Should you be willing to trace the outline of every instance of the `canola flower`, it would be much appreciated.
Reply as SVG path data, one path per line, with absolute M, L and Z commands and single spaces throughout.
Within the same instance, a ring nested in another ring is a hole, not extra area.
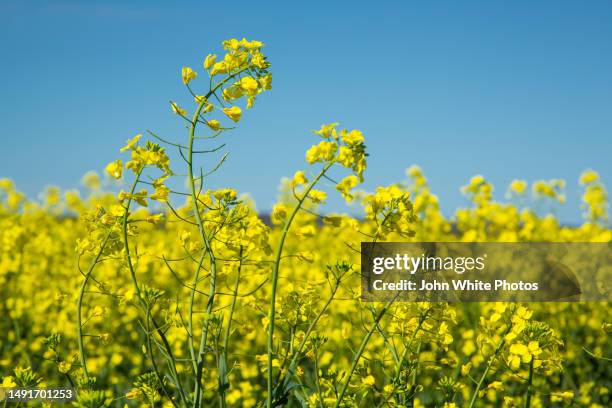
M 470 205 L 445 218 L 421 168 L 413 166 L 406 171 L 407 180 L 367 192 L 357 189 L 367 176 L 366 136 L 359 130 L 342 128 L 338 123 L 326 123 L 313 133 L 314 145 L 305 153 L 305 165 L 285 181 L 267 226 L 248 199 L 232 188 L 208 189 L 208 177 L 221 169 L 227 158 L 215 142 L 250 116 L 256 101 L 272 88 L 271 66 L 259 41 L 231 39 L 222 43 L 223 53 L 206 55 L 200 72 L 185 66 L 179 77 L 193 98 L 193 106 L 170 104 L 187 133 L 176 141 L 149 131 L 147 142 L 140 133 L 128 140 L 104 170 L 108 178 L 124 182 L 118 194 L 104 192 L 102 179 L 93 172 L 82 177 L 87 194 L 48 188 L 41 203 L 28 200 L 9 179 L 0 179 L 0 378 L 3 387 L 72 386 L 79 392 L 75 407 L 149 407 L 270 406 L 347 407 L 570 406 L 601 407 L 610 406 L 611 321 L 607 303 L 510 304 L 370 303 L 360 302 L 359 245 L 360 241 L 609 242 L 608 195 L 600 175 L 591 169 L 580 175 L 584 223 L 578 227 L 563 226 L 551 215 L 542 216 L 528 207 L 528 197 L 560 206 L 565 200 L 565 181 L 514 181 L 508 186 L 508 202 L 494 201 L 492 184 L 478 174 L 462 189 Z M 325 202 L 335 194 L 364 209 L 364 219 L 325 212 Z M 169 150 L 178 151 L 179 161 L 170 162 Z

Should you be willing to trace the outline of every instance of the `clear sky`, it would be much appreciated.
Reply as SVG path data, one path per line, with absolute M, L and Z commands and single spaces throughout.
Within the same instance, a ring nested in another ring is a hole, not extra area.
M 304 167 L 304 151 L 316 140 L 310 132 L 324 122 L 336 121 L 349 128 L 363 129 L 370 152 L 366 188 L 403 180 L 405 168 L 415 163 L 422 166 L 446 213 L 466 204 L 458 189 L 479 172 L 495 184 L 498 199 L 513 178 L 536 179 L 563 178 L 568 181 L 568 203 L 557 211 L 563 222 L 580 221 L 577 180 L 581 171 L 590 167 L 600 172 L 609 189 L 612 172 L 612 2 L 607 1 L 331 2 L 256 2 L 54 1 L 0 0 L 0 177 L 12 177 L 20 189 L 33 197 L 49 183 L 65 188 L 77 187 L 82 174 L 91 169 L 101 171 L 105 164 L 120 157 L 118 149 L 132 136 L 149 128 L 169 137 L 186 137 L 177 118 L 168 111 L 168 99 L 186 99 L 179 72 L 183 64 L 201 69 L 202 58 L 225 38 L 244 37 L 264 40 L 274 73 L 273 91 L 261 97 L 253 110 L 246 113 L 238 131 L 225 135 L 231 159 L 212 183 L 216 186 L 228 185 L 252 194 L 261 210 L 269 210 L 276 197 L 280 178 Z

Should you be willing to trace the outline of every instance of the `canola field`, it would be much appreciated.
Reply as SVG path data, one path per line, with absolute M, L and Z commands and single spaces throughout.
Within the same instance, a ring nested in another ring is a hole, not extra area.
M 303 133 L 314 141 L 299 169 L 284 182 L 281 195 L 266 224 L 249 200 L 233 189 L 208 190 L 207 176 L 223 172 L 224 156 L 213 153 L 227 132 L 256 113 L 256 99 L 273 97 L 271 67 L 260 41 L 226 40 L 217 54 L 205 56 L 202 68 L 182 68 L 182 80 L 194 103 L 188 107 L 172 102 L 168 108 L 184 131 L 182 139 L 168 140 L 151 132 L 133 137 L 109 162 L 102 177 L 90 172 L 82 179 L 88 194 L 48 187 L 41 201 L 28 200 L 9 178 L 0 179 L 0 379 L 3 388 L 68 387 L 76 391 L 75 407 L 548 407 L 608 407 L 612 405 L 612 320 L 609 303 L 369 303 L 361 301 L 359 243 L 379 241 L 552 242 L 610 242 L 607 193 L 599 174 L 589 169 L 576 177 L 582 188 L 584 224 L 564 227 L 551 215 L 541 215 L 520 203 L 537 201 L 560 203 L 564 201 L 564 180 L 514 181 L 507 189 L 507 202 L 493 200 L 493 187 L 483 176 L 475 176 L 461 189 L 471 204 L 445 218 L 421 168 L 408 167 L 406 180 L 368 192 L 359 188 L 367 174 L 367 134 L 334 123 L 322 125 L 314 134 Z M 327 212 L 325 202 L 332 194 L 363 208 L 363 218 Z M 122 191 L 103 191 L 102 178 L 120 179 Z

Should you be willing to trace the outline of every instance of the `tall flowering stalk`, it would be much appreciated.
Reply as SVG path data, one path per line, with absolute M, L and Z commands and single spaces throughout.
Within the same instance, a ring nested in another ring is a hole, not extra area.
M 276 356 L 274 340 L 278 280 L 285 240 L 295 218 L 300 211 L 304 209 L 305 203 L 319 204 L 326 200 L 328 194 L 314 188 L 327 174 L 335 163 L 348 169 L 352 172 L 336 185 L 337 190 L 346 196 L 350 196 L 350 190 L 363 180 L 363 173 L 366 167 L 366 154 L 363 134 L 358 130 L 337 130 L 338 123 L 324 125 L 315 133 L 324 140 L 309 149 L 306 154 L 306 159 L 309 164 L 321 163 L 322 167 L 310 182 L 303 171 L 297 171 L 291 183 L 292 193 L 296 202 L 291 210 L 282 204 L 275 207 L 273 213 L 273 217 L 281 220 L 283 224 L 273 262 L 271 282 L 271 293 L 268 314 L 267 352 L 267 406 L 272 407 L 278 400 L 282 401 L 286 397 L 284 387 L 279 387 L 275 393 L 273 376 L 273 361 Z
M 140 381 L 154 381 L 172 403 L 199 407 L 203 405 L 203 377 L 206 355 L 212 350 L 209 344 L 211 327 L 222 324 L 215 311 L 218 279 L 218 263 L 214 240 L 239 225 L 245 235 L 241 241 L 253 252 L 248 240 L 259 240 L 260 221 L 254 219 L 246 207 L 241 208 L 234 190 L 203 191 L 205 178 L 219 168 L 227 158 L 226 154 L 206 175 L 201 169 L 196 177 L 195 155 L 219 151 L 223 145 L 207 150 L 198 150 L 195 146 L 197 140 L 214 139 L 235 126 L 242 118 L 242 108 L 236 103 L 243 99 L 247 109 L 252 107 L 258 95 L 272 87 L 272 77 L 268 70 L 270 64 L 261 51 L 263 42 L 231 39 L 222 43 L 226 54 L 220 59 L 214 54 L 210 54 L 204 59 L 203 67 L 209 78 L 207 91 L 201 95 L 192 89 L 192 84 L 198 75 L 191 67 L 184 67 L 181 72 L 182 80 L 197 105 L 189 118 L 187 111 L 174 102 L 170 102 L 171 110 L 188 123 L 188 139 L 186 144 L 176 143 L 149 132 L 158 142 L 177 149 L 185 164 L 188 193 L 172 190 L 166 181 L 179 175 L 170 170 L 170 161 L 165 149 L 158 144 L 149 141 L 144 145 L 140 144 L 141 134 L 131 139 L 121 151 L 129 151 L 132 157 L 124 166 L 121 160 L 110 163 L 106 169 L 109 175 L 120 180 L 127 169 L 133 172 L 134 180 L 129 191 L 119 193 L 119 203 L 112 211 L 121 232 L 119 239 L 127 268 L 133 284 L 133 295 L 145 316 L 145 335 L 147 339 L 147 349 L 156 380 L 148 378 Z M 193 392 L 187 392 L 177 368 L 178 364 L 163 328 L 156 320 L 153 308 L 164 293 L 139 282 L 136 269 L 138 258 L 134 259 L 131 241 L 138 235 L 136 225 L 139 221 L 132 216 L 134 204 L 146 208 L 152 199 L 163 203 L 178 220 L 197 227 L 199 243 L 191 242 L 190 248 L 200 252 L 195 263 L 191 285 L 183 283 L 169 260 L 163 257 L 166 266 L 189 291 L 186 329 L 193 373 Z M 209 285 L 200 335 L 197 344 L 194 318 L 202 270 L 207 270 Z M 227 387 L 226 352 L 215 339 L 217 362 L 219 404 L 224 407 Z M 170 377 L 180 398 L 176 401 L 167 387 L 152 349 L 155 345 L 167 363 Z M 172 203 L 172 196 L 188 197 L 185 209 L 177 209 Z M 224 344 L 226 348 L 229 343 L 232 313 L 230 313 Z M 96 258 L 85 277 L 83 289 L 90 277 Z M 134 392 L 135 396 L 147 394 L 140 385 Z M 86 374 L 83 346 L 80 340 L 82 364 Z M 155 170 L 159 173 L 147 181 L 145 175 Z M 237 277 L 232 312 L 237 296 L 239 277 Z M 159 341 L 152 341 L 152 335 L 158 335 Z M 239 257 L 244 257 L 242 248 Z M 142 395 L 146 400 L 151 395 Z

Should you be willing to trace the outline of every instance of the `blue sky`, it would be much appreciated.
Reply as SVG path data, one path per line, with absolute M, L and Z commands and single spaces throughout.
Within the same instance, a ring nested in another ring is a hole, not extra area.
M 536 179 L 563 178 L 568 181 L 568 203 L 556 211 L 564 223 L 580 221 L 577 179 L 581 171 L 590 167 L 600 172 L 609 187 L 612 174 L 612 2 L 605 1 L 573 2 L 567 1 L 373 2 L 225 2 L 83 1 L 0 1 L 0 92 L 0 177 L 12 177 L 20 189 L 32 197 L 50 183 L 65 188 L 77 187 L 82 174 L 91 169 L 101 171 L 107 162 L 120 158 L 118 149 L 132 136 L 149 128 L 174 139 L 186 137 L 179 121 L 168 111 L 168 99 L 186 99 L 179 75 L 183 64 L 199 68 L 206 53 L 219 50 L 219 41 L 232 37 L 261 39 L 273 64 L 274 89 L 247 112 L 239 130 L 225 136 L 231 160 L 211 182 L 212 187 L 228 185 L 252 194 L 261 210 L 268 210 L 275 199 L 280 178 L 304 167 L 304 151 L 316 140 L 310 131 L 331 120 L 365 132 L 370 155 L 366 189 L 403 180 L 405 168 L 415 163 L 423 168 L 446 213 L 466 204 L 458 189 L 478 172 L 494 182 L 499 199 L 513 178 Z M 338 209 L 334 200 L 329 209 Z

